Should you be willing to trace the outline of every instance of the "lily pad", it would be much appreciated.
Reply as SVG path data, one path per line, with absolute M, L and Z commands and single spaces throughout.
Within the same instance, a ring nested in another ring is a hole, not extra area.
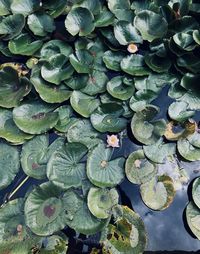
M 176 144 L 172 143 L 167 143 L 165 144 L 162 139 L 159 139 L 155 144 L 147 146 L 143 146 L 144 153 L 147 158 L 156 163 L 164 163 L 166 158 L 167 157 L 176 153 Z
M 152 178 L 150 181 L 145 183 L 140 186 L 140 191 L 143 201 L 150 209 L 157 210 L 163 210 L 167 208 L 172 202 L 174 198 L 175 194 L 175 190 L 173 184 L 173 180 L 168 176 L 162 175 L 164 176 L 159 176 L 156 178 Z
M 129 155 L 126 161 L 125 168 L 125 170 L 126 176 L 131 183 L 138 184 L 146 183 L 147 182 L 156 175 L 157 171 L 156 165 L 151 162 L 146 158 L 144 153 L 143 150 L 137 150 Z
M 0 166 L 1 171 L 0 174 L 0 189 L 3 189 L 9 185 L 14 179 L 20 168 L 19 156 L 19 152 L 17 147 L 14 147 L 5 143 L 1 142 L 0 145 L 0 155 L 1 153 Z
M 94 17 L 92 13 L 86 8 L 80 7 L 76 7 L 72 9 L 68 14 L 65 21 L 65 26 L 68 32 L 74 36 L 78 34 L 80 35 L 78 36 L 85 36 L 89 34 L 93 31 L 95 27 L 93 21 L 94 23 Z
M 0 70 L 0 106 L 6 108 L 12 108 L 19 105 L 20 103 L 23 99 L 30 91 L 32 86 L 30 82 L 26 77 L 22 77 L 20 78 L 17 71 L 11 67 L 7 66 Z
M 40 101 L 32 101 L 32 102 L 24 104 L 18 107 L 14 108 L 13 113 L 13 119 L 16 125 L 23 131 L 27 133 L 34 134 L 39 134 L 43 133 L 52 128 L 56 125 L 59 119 L 59 117 L 58 112 L 53 112 L 54 108 L 55 110 L 55 105 L 51 105 L 44 103 Z
M 169 58 L 165 56 L 164 57 L 160 56 L 159 57 L 157 53 L 153 53 L 151 54 L 149 53 L 145 55 L 145 62 L 148 66 L 149 68 L 158 73 L 163 73 L 168 72 L 172 64 Z
M 166 128 L 166 123 L 164 119 L 153 120 L 159 112 L 159 108 L 155 106 L 151 105 L 147 105 L 146 107 L 139 111 L 135 113 L 135 114 L 132 119 L 131 126 L 132 132 L 136 139 L 140 142 L 146 145 L 150 145 L 156 143 L 165 132 Z
M 118 203 L 119 196 L 117 191 L 113 188 L 114 189 L 102 189 L 94 187 L 91 187 L 88 194 L 87 201 L 88 207 L 91 213 L 96 217 L 101 219 L 105 219 L 110 217 L 112 212 L 111 211 L 113 206 L 117 205 Z
M 26 133 L 25 133 L 19 129 L 16 125 L 13 120 L 13 115 L 11 110 L 4 109 L 0 109 L 0 137 L 3 138 L 9 142 L 13 143 L 14 144 L 22 144 L 27 140 L 31 139 L 34 136 Z
M 123 81 L 123 76 L 119 76 L 112 78 L 107 84 L 107 91 L 115 98 L 122 100 L 128 100 L 133 94 L 135 90 L 135 89 L 134 85 L 130 86 L 125 85 Z
M 150 42 L 157 38 L 163 38 L 165 35 L 166 34 L 168 25 L 166 20 L 160 15 L 152 11 L 148 10 L 145 10 L 138 13 L 137 14 L 134 20 L 134 25 L 140 32 L 144 40 L 148 40 Z
M 186 211 L 186 216 L 187 222 L 193 234 L 200 240 L 200 211 L 198 207 L 191 201 L 187 206 Z
M 85 163 L 79 161 L 86 155 L 87 151 L 87 147 L 80 143 L 66 143 L 64 147 L 62 149 L 58 150 L 54 153 L 53 153 L 48 162 L 47 167 L 47 176 L 51 182 L 52 182 L 57 186 L 61 187 L 63 189 L 68 189 L 72 187 L 80 187 L 82 182 L 82 180 L 86 178 L 85 169 Z
M 98 144 L 102 142 L 102 140 L 98 137 L 100 136 L 98 132 L 93 128 L 89 120 L 83 119 L 77 119 L 77 121 L 73 123 L 69 129 L 68 128 L 67 134 L 67 138 L 69 142 L 78 142 L 86 146 L 87 146 L 88 149 L 91 149 Z
M 46 169 L 47 163 L 49 160 L 53 152 L 57 151 L 57 150 L 61 149 L 64 144 L 64 140 L 63 138 L 59 138 L 54 141 L 50 146 L 49 143 L 49 136 L 47 135 L 38 135 L 31 140 L 25 143 L 22 148 L 21 158 L 21 162 L 22 168 L 27 175 L 34 178 L 38 179 L 42 179 L 46 178 Z
M 34 12 L 35 11 L 40 8 L 40 0 L 25 0 L 21 1 L 17 0 L 12 0 L 11 3 L 10 7 L 13 14 L 24 14 L 22 15 L 26 16 Z
M 199 209 L 200 207 L 200 198 L 199 200 L 200 192 L 200 177 L 198 177 L 198 179 L 197 177 L 193 183 L 192 188 L 192 192 L 193 202 L 194 200 L 196 207 L 197 205 Z
M 97 146 L 89 153 L 87 161 L 87 175 L 89 179 L 95 186 L 102 187 L 113 187 L 120 183 L 121 183 L 124 178 L 124 172 L 123 168 L 125 160 L 122 156 L 113 160 L 111 160 L 112 150 L 109 148 L 105 148 L 104 144 L 100 144 Z
M 182 155 L 181 156 L 187 160 L 191 161 L 195 161 L 200 160 L 200 147 L 196 147 L 194 143 L 194 146 L 193 143 L 192 139 L 191 141 L 187 138 L 185 139 L 181 138 L 183 139 L 179 139 L 177 143 L 178 152 Z
M 78 113 L 84 117 L 88 118 L 97 107 L 99 106 L 100 102 L 98 98 L 91 96 L 85 94 L 79 91 L 73 91 L 72 96 L 71 94 L 70 102 L 73 109 Z
M 168 109 L 168 113 L 171 119 L 178 121 L 183 122 L 190 118 L 194 116 L 195 113 L 196 112 L 189 109 L 189 105 L 186 102 L 182 101 L 177 101 L 179 102 L 174 102 L 170 105 Z
M 103 60 L 107 68 L 115 71 L 119 71 L 121 70 L 120 63 L 125 56 L 126 55 L 122 52 L 113 52 L 110 50 L 108 51 L 106 51 L 103 56 Z

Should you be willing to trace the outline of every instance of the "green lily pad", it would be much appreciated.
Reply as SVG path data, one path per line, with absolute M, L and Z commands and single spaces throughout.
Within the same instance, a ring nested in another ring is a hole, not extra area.
M 181 156 L 187 160 L 191 161 L 195 161 L 200 160 L 200 147 L 196 147 L 194 142 L 194 146 L 193 143 L 192 139 L 191 142 L 188 138 L 186 139 L 182 139 L 184 138 L 180 139 L 179 139 L 177 143 L 178 152 L 182 155 Z
M 194 116 L 195 113 L 196 112 L 189 109 L 189 105 L 186 102 L 182 101 L 176 101 L 178 102 L 174 102 L 169 106 L 168 111 L 168 113 L 171 119 L 178 121 L 183 122 L 190 118 Z
M 175 190 L 173 184 L 173 180 L 168 176 L 165 175 L 161 176 L 156 177 L 158 178 L 153 178 L 149 181 L 145 183 L 140 186 L 140 191 L 143 202 L 151 209 L 156 210 L 163 210 L 167 208 L 172 202 L 174 198 L 175 194 Z
M 142 38 L 139 34 L 135 27 L 130 23 L 127 21 L 121 20 L 117 22 L 114 27 L 114 33 L 115 37 L 121 45 L 127 45 L 131 43 L 141 43 L 143 42 Z
M 150 145 L 156 143 L 165 132 L 166 128 L 166 123 L 164 119 L 162 119 L 154 120 L 154 119 L 159 112 L 159 108 L 155 106 L 151 105 L 147 105 L 146 107 L 139 111 L 135 113 L 135 114 L 132 119 L 131 126 L 132 132 L 136 139 L 140 142 L 146 145 Z
M 13 14 L 24 14 L 22 15 L 26 16 L 34 12 L 35 11 L 40 8 L 40 0 L 25 0 L 21 1 L 17 0 L 12 0 L 11 3 L 10 7 Z
M 88 207 L 91 213 L 96 217 L 101 219 L 105 219 L 110 217 L 111 215 L 111 211 L 113 206 L 117 205 L 118 203 L 119 196 L 117 191 L 113 188 L 114 189 L 102 189 L 94 187 L 91 187 L 88 194 L 87 201 Z
M 45 254 L 46 253 L 50 253 L 54 252 L 55 254 L 59 253 L 60 254 L 66 254 L 66 253 L 68 249 L 68 238 L 63 234 L 58 234 L 60 235 L 55 235 L 49 236 L 45 238 L 45 246 L 42 246 L 40 252 Z
M 40 69 L 36 67 L 32 70 L 31 77 L 31 81 L 36 90 L 39 94 L 42 100 L 48 103 L 61 103 L 69 99 L 72 93 L 72 91 L 68 89 L 68 88 L 65 84 L 61 83 L 58 87 L 58 85 L 54 85 L 48 82 L 43 79 L 40 73 Z
M 193 183 L 192 188 L 192 192 L 193 202 L 194 200 L 196 207 L 197 205 L 199 209 L 200 207 L 200 202 L 199 198 L 200 194 L 200 177 L 198 177 L 198 179 L 197 177 Z
M 12 107 L 18 106 L 23 99 L 30 91 L 32 86 L 30 82 L 26 77 L 22 77 L 20 78 L 17 71 L 11 67 L 7 66 L 0 70 L 0 106 L 6 108 L 14 108 Z
M 123 118 L 122 115 L 124 112 L 124 110 L 122 106 L 115 103 L 105 103 L 100 106 L 91 114 L 91 118 L 90 119 L 93 126 L 97 131 L 102 132 L 119 132 L 126 128 L 127 123 L 127 119 Z
M 61 190 L 50 182 L 46 182 L 36 187 L 28 196 L 26 200 L 24 209 L 25 213 L 25 220 L 26 224 L 31 230 L 34 233 L 41 236 L 45 236 L 53 234 L 55 232 L 64 228 L 67 222 L 65 222 L 69 215 L 66 214 L 67 206 L 66 202 L 61 199 Z M 77 203 L 74 203 L 74 210 Z M 70 206 L 68 210 L 72 209 Z
M 72 9 L 68 14 L 65 21 L 65 26 L 68 32 L 74 36 L 78 34 L 80 35 L 78 36 L 85 36 L 89 34 L 93 31 L 95 27 L 93 21 L 94 23 L 94 17 L 92 13 L 86 8 L 80 7 L 76 7 Z
M 122 100 L 128 100 L 133 94 L 135 90 L 135 89 L 134 85 L 130 86 L 125 85 L 123 81 L 123 76 L 117 76 L 113 78 L 107 83 L 107 91 L 115 98 Z
M 122 60 L 120 65 L 122 70 L 127 73 L 134 76 L 144 76 L 150 74 L 151 71 L 150 70 L 146 65 L 144 60 L 144 56 L 137 54 L 133 54 L 131 55 L 126 57 Z
M 110 50 L 108 51 L 106 51 L 103 56 L 103 60 L 107 68 L 115 71 L 119 71 L 121 70 L 120 63 L 125 56 L 126 55 L 122 52 L 114 52 Z
M 34 136 L 26 133 L 25 133 L 19 129 L 16 125 L 13 120 L 13 115 L 11 110 L 4 109 L 0 109 L 0 137 L 14 144 L 22 144 L 33 137 Z
M 99 187 L 113 187 L 120 183 L 124 178 L 124 172 L 123 168 L 125 160 L 122 156 L 113 160 L 111 160 L 112 150 L 109 148 L 105 148 L 104 144 L 100 144 L 97 146 L 89 153 L 87 161 L 87 175 L 90 181 L 95 185 Z
M 89 78 L 89 75 L 85 74 L 80 74 L 76 75 L 76 74 L 72 76 L 68 79 L 64 81 L 65 85 L 66 85 L 70 88 L 74 90 L 78 90 L 82 89 L 87 86 Z
M 47 10 L 48 13 L 54 18 L 55 18 L 62 14 L 65 10 L 69 4 L 70 3 L 65 0 L 60 0 L 55 2 L 54 0 L 43 0 L 43 5 L 42 5 L 45 10 Z
M 152 179 L 156 174 L 157 173 L 157 169 L 155 165 L 146 158 L 144 153 L 143 150 L 137 150 L 129 155 L 126 161 L 125 168 L 126 177 L 127 177 L 130 182 L 136 184 L 140 184 L 145 183 Z
M 0 145 L 0 155 L 1 153 L 0 166 L 1 171 L 0 174 L 0 189 L 3 189 L 9 185 L 14 179 L 20 168 L 19 156 L 19 152 L 17 147 L 14 147 L 5 143 L 1 142 Z
M 89 120 L 83 119 L 78 120 L 77 118 L 77 121 L 73 123 L 69 129 L 68 128 L 67 134 L 67 138 L 69 142 L 78 142 L 86 146 L 87 146 L 88 149 L 91 149 L 98 144 L 102 142 L 102 141 L 99 137 L 99 133 L 93 128 Z
M 22 30 L 25 24 L 25 19 L 23 15 L 21 14 L 13 14 L 15 15 L 11 15 L 4 17 L 0 24 L 0 35 L 4 37 L 3 38 L 4 40 L 8 40 L 12 39 L 21 33 Z
M 85 163 L 79 161 L 86 155 L 87 151 L 87 147 L 84 145 L 80 143 L 68 143 L 61 149 L 53 153 L 48 162 L 47 167 L 47 178 L 57 186 L 61 187 L 63 189 L 68 189 L 72 187 L 77 187 L 81 186 L 82 180 L 86 178 L 85 169 Z
M 167 157 L 176 153 L 176 144 L 172 143 L 167 143 L 165 144 L 161 137 L 161 139 L 156 142 L 155 144 L 147 146 L 143 146 L 144 153 L 147 158 L 156 163 L 164 163 L 166 158 Z
M 52 33 L 55 29 L 56 28 L 54 22 L 53 18 L 49 15 L 45 13 L 34 13 L 30 15 L 29 14 L 27 21 L 28 26 L 31 31 L 32 31 L 34 35 L 39 36 L 45 36 L 49 33 Z
M 155 53 L 149 54 L 149 53 L 145 55 L 145 62 L 148 66 L 149 68 L 158 73 L 163 73 L 168 72 L 168 71 L 170 68 L 172 64 L 170 60 L 170 59 L 165 56 L 165 57 L 158 56 L 157 53 Z
M 148 10 L 145 10 L 138 13 L 137 14 L 134 20 L 134 25 L 140 32 L 144 40 L 148 40 L 150 42 L 157 38 L 163 38 L 165 35 L 166 34 L 168 25 L 165 19 L 160 15 L 152 11 Z
M 191 201 L 187 206 L 186 211 L 186 216 L 187 222 L 193 234 L 200 240 L 200 211 L 198 207 Z
M 59 119 L 59 117 L 58 112 L 53 112 L 54 108 L 55 110 L 55 105 L 51 105 L 44 103 L 40 101 L 32 101 L 32 102 L 24 104 L 18 107 L 14 108 L 13 113 L 13 119 L 16 125 L 23 131 L 27 133 L 34 134 L 40 134 L 45 132 L 54 127 L 57 123 Z
M 117 19 L 119 20 L 123 20 L 131 22 L 133 18 L 133 13 L 130 9 L 131 5 L 129 0 L 108 0 L 108 7 L 112 13 L 114 13 Z
M 29 176 L 38 179 L 45 179 L 46 177 L 46 173 L 47 163 L 49 160 L 53 152 L 57 151 L 57 150 L 61 149 L 64 144 L 64 140 L 63 138 L 59 138 L 54 141 L 50 146 L 49 143 L 49 136 L 47 135 L 38 135 L 31 140 L 25 143 L 22 148 L 21 159 L 21 163 L 23 171 Z
M 70 102 L 73 109 L 78 113 L 84 117 L 88 118 L 97 107 L 99 106 L 100 102 L 98 98 L 91 96 L 85 94 L 79 91 L 73 91 L 73 92 L 70 98 Z
M 103 247 L 103 253 L 125 253 L 123 254 L 143 253 L 146 247 L 147 243 L 147 238 L 145 229 L 144 224 L 142 220 L 139 215 L 126 206 L 122 206 L 122 215 L 118 218 L 116 218 L 116 221 L 114 225 L 110 224 L 109 224 L 107 229 L 106 230 L 106 238 L 102 239 Z
M 95 14 L 95 27 L 106 27 L 114 23 L 115 16 L 104 6 L 96 16 Z
M 8 47 L 11 53 L 16 54 L 31 56 L 35 54 L 34 53 L 40 49 L 43 43 L 43 42 L 39 40 L 34 40 L 28 33 L 24 33 L 19 35 L 13 39 L 9 41 Z
M 1 0 L 0 3 L 0 16 L 4 16 L 10 14 L 10 2 L 9 1 Z

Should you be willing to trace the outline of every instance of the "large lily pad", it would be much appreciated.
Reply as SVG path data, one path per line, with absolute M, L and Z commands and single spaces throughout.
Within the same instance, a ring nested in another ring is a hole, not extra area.
M 87 175 L 90 181 L 95 185 L 99 187 L 113 187 L 120 183 L 124 178 L 124 169 L 123 171 L 124 161 L 125 161 L 123 157 L 120 157 L 113 160 L 111 160 L 112 150 L 109 148 L 105 148 L 104 144 L 100 144 L 97 146 L 89 153 L 87 161 Z
M 1 142 L 0 145 L 0 152 L 1 156 L 0 161 L 0 170 L 1 168 L 0 175 L 0 189 L 2 189 L 8 186 L 14 179 L 19 170 L 20 166 L 19 157 L 19 152 L 17 147 L 14 147 L 5 143 Z
M 198 208 L 200 208 L 200 198 L 199 200 L 200 194 L 200 177 L 198 177 L 198 179 L 197 177 L 193 183 L 192 188 L 192 194 L 193 200 Z
M 139 111 L 134 115 L 132 119 L 131 126 L 132 132 L 136 139 L 142 143 L 146 145 L 150 145 L 156 143 L 159 139 L 165 132 L 166 127 L 166 123 L 164 119 L 154 120 L 160 109 L 155 106 L 151 105 L 147 105 L 146 107 Z
M 85 163 L 79 161 L 86 155 L 87 151 L 87 147 L 84 145 L 80 143 L 66 143 L 64 147 L 61 149 L 52 154 L 47 166 L 47 176 L 51 182 L 52 182 L 57 186 L 62 187 L 60 188 L 67 189 L 73 187 L 77 187 L 81 186 L 82 182 L 82 180 L 86 178 L 85 169 Z
M 107 68 L 115 71 L 119 71 L 121 70 L 120 63 L 125 56 L 126 55 L 122 52 L 113 52 L 110 50 L 108 51 L 106 51 L 103 56 L 103 60 Z
M 89 34 L 93 31 L 95 27 L 93 21 L 94 21 L 94 17 L 92 13 L 86 8 L 82 7 L 76 7 L 71 10 L 67 16 L 65 22 L 65 26 L 68 32 L 74 36 L 74 35 L 79 34 L 79 36 L 85 36 Z
M 53 112 L 56 106 L 52 105 L 46 104 L 40 101 L 32 101 L 32 102 L 24 104 L 18 107 L 14 108 L 13 113 L 13 118 L 16 125 L 23 131 L 27 133 L 34 134 L 39 134 L 43 133 L 52 128 L 57 124 L 59 117 L 58 112 Z
M 171 119 L 178 121 L 183 122 L 195 115 L 195 111 L 190 110 L 189 107 L 188 103 L 187 103 L 183 101 L 176 101 L 178 102 L 173 102 L 169 107 L 168 109 L 168 113 Z
M 200 240 L 200 211 L 198 207 L 191 201 L 187 206 L 186 211 L 186 216 L 187 222 L 191 230 L 196 237 Z
M 124 129 L 126 128 L 127 123 L 127 119 L 123 118 L 122 116 L 124 112 L 124 110 L 122 106 L 115 103 L 104 103 L 95 110 L 91 115 L 91 122 L 93 126 L 97 131 L 102 132 L 119 132 Z
M 101 219 L 105 219 L 111 216 L 111 211 L 113 206 L 117 205 L 118 203 L 119 196 L 117 191 L 113 188 L 114 189 L 102 189 L 94 187 L 91 187 L 88 193 L 87 201 L 88 207 L 91 213 L 96 217 Z
M 26 133 L 25 133 L 19 129 L 16 125 L 13 120 L 13 115 L 11 110 L 4 109 L 0 109 L 0 137 L 5 139 L 10 142 L 14 144 L 22 144 L 27 140 L 31 139 L 34 136 Z
M 86 119 L 80 120 L 77 119 L 77 121 L 73 123 L 67 132 L 67 138 L 69 142 L 78 142 L 83 144 L 89 148 L 87 149 L 91 149 L 98 144 L 102 142 L 102 141 L 99 137 L 99 133 L 93 128 L 89 120 Z
M 175 194 L 175 190 L 173 184 L 173 180 L 168 176 L 162 175 L 164 176 L 159 176 L 156 178 L 152 178 L 150 181 L 145 183 L 140 186 L 140 191 L 143 201 L 150 209 L 157 210 L 163 210 L 167 208 L 172 202 L 174 198 Z
M 151 162 L 146 158 L 144 153 L 143 150 L 137 150 L 129 155 L 126 161 L 125 168 L 126 177 L 127 177 L 129 181 L 135 184 L 140 184 L 148 182 L 152 178 L 156 175 L 157 171 L 156 165 Z
M 25 0 L 21 1 L 17 0 L 12 0 L 11 3 L 10 7 L 13 14 L 24 14 L 22 15 L 26 16 L 30 14 L 40 8 L 40 0 Z
M 26 96 L 30 91 L 32 86 L 29 80 L 25 77 L 20 78 L 18 75 L 17 71 L 11 67 L 7 66 L 9 67 L 4 67 L 0 72 L 0 106 L 3 107 L 8 108 L 12 108 L 19 105 L 20 101 L 22 101 L 24 96 Z
M 84 117 L 88 118 L 92 113 L 99 105 L 100 103 L 99 99 L 92 96 L 87 95 L 79 91 L 73 91 L 72 96 L 71 94 L 70 102 L 73 109 L 78 113 Z
M 50 146 L 49 143 L 49 136 L 47 135 L 38 135 L 31 140 L 25 143 L 22 148 L 21 158 L 21 162 L 22 168 L 26 174 L 34 178 L 38 179 L 42 179 L 46 178 L 46 167 L 47 163 L 51 156 L 53 152 L 58 150 L 61 149 L 64 144 L 64 140 L 63 138 L 59 138 L 54 141 Z
M 157 38 L 163 38 L 167 31 L 168 24 L 167 23 L 165 19 L 160 15 L 152 11 L 148 10 L 145 10 L 138 13 L 137 14 L 134 20 L 134 24 L 137 29 L 139 30 L 144 40 L 148 40 L 150 42 Z

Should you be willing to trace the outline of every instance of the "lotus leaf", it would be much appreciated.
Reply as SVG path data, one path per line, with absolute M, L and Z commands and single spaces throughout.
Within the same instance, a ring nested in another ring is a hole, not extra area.
M 13 120 L 13 115 L 11 110 L 4 109 L 0 109 L 0 137 L 5 139 L 9 142 L 16 144 L 22 144 L 27 140 L 31 139 L 33 136 L 29 134 L 22 132 L 16 125 Z
M 187 206 L 186 211 L 186 216 L 187 222 L 193 234 L 200 240 L 200 211 L 198 207 L 191 201 Z
M 77 121 L 73 123 L 70 127 L 67 132 L 67 138 L 69 142 L 78 142 L 84 144 L 89 149 L 91 149 L 98 144 L 102 142 L 102 141 L 99 137 L 99 133 L 93 128 L 89 120 L 84 119 L 82 120 L 80 119 L 79 121 L 77 118 Z
M 17 71 L 13 69 L 14 68 L 8 66 L 0 70 L 0 106 L 3 107 L 8 108 L 12 108 L 19 105 L 20 101 L 24 99 L 22 98 L 27 95 L 30 92 L 31 88 L 31 84 L 29 80 L 25 77 L 19 77 Z
M 159 112 L 159 108 L 155 106 L 151 105 L 147 105 L 146 107 L 139 111 L 133 116 L 131 124 L 132 133 L 138 141 L 146 145 L 150 145 L 156 143 L 159 139 L 165 132 L 166 128 L 166 123 L 164 119 L 154 120 L 154 119 Z
M 65 26 L 68 32 L 74 36 L 75 35 L 79 34 L 79 36 L 85 36 L 91 33 L 94 29 L 95 28 L 94 23 L 94 17 L 92 13 L 86 8 L 80 7 L 76 7 L 72 9 L 68 14 L 65 21 Z
M 97 131 L 102 132 L 119 132 L 124 129 L 125 129 L 127 124 L 127 120 L 125 118 L 121 117 L 124 112 L 124 111 L 123 107 L 115 103 L 105 103 L 98 107 L 91 115 L 91 122 L 93 126 Z
M 131 43 L 141 43 L 143 42 L 142 38 L 139 34 L 135 27 L 130 23 L 127 21 L 126 21 L 121 20 L 117 22 L 114 27 L 114 33 L 115 37 L 121 45 L 127 45 Z
M 13 113 L 13 118 L 16 125 L 23 131 L 27 133 L 34 134 L 39 134 L 43 133 L 52 128 L 56 125 L 59 119 L 59 115 L 58 112 L 53 112 L 54 108 L 55 110 L 55 105 L 51 105 L 44 103 L 40 101 L 31 101 L 33 102 L 26 103 L 21 105 L 21 106 L 14 108 Z
M 34 13 L 28 16 L 28 18 L 27 23 L 29 28 L 33 33 L 34 35 L 39 36 L 45 36 L 49 33 L 53 32 L 55 29 L 54 20 L 48 15 L 44 13 Z
M 171 119 L 182 122 L 194 116 L 195 112 L 196 111 L 193 111 L 189 110 L 189 106 L 186 102 L 182 101 L 177 101 L 179 102 L 174 102 L 170 105 L 168 109 L 168 113 Z
M 114 18 L 115 18 L 113 14 L 109 11 L 108 12 L 107 8 L 102 8 L 99 14 L 95 15 L 95 27 L 106 27 L 114 23 Z
M 0 174 L 0 189 L 3 189 L 9 185 L 14 179 L 19 170 L 20 166 L 19 157 L 19 152 L 17 147 L 14 147 L 3 142 L 1 142 L 0 145 L 0 155 L 1 153 L 0 166 L 1 171 Z
M 67 7 L 69 3 L 68 1 L 64 0 L 59 0 L 55 2 L 55 0 L 43 0 L 42 4 L 43 8 L 47 9 L 48 13 L 54 18 L 55 18 L 62 14 Z M 74 0 L 73 2 L 75 2 Z
M 150 209 L 157 210 L 163 210 L 167 208 L 172 202 L 174 198 L 175 194 L 175 190 L 173 184 L 173 180 L 168 176 L 165 175 L 161 176 L 156 177 L 158 178 L 153 178 L 148 182 L 145 183 L 140 186 L 140 191 L 143 201 Z
M 120 63 L 125 56 L 126 55 L 122 52 L 113 52 L 110 50 L 108 51 L 106 51 L 103 56 L 103 60 L 107 68 L 115 71 L 119 71 L 121 70 Z
M 196 207 L 197 205 L 199 209 L 200 207 L 200 198 L 199 200 L 200 192 L 200 179 L 198 176 L 198 179 L 197 177 L 193 183 L 192 188 L 192 192 L 193 202 L 194 200 Z
M 1 21 L 0 26 L 0 35 L 4 37 L 3 38 L 4 40 L 8 40 L 12 39 L 21 33 L 22 30 L 25 24 L 25 19 L 23 15 L 21 14 L 16 14 L 7 16 Z
M 86 8 L 91 11 L 94 15 L 96 15 L 100 12 L 101 6 L 101 1 L 99 0 L 87 0 L 83 1 L 78 1 L 80 2 L 75 5 L 76 6 L 77 6 Z
M 145 62 L 148 66 L 149 68 L 158 73 L 164 73 L 168 71 L 171 66 L 171 62 L 169 58 L 165 57 L 161 57 L 159 56 L 155 53 L 150 54 L 148 53 L 145 57 Z
M 12 0 L 11 3 L 10 7 L 13 14 L 24 14 L 22 15 L 26 16 L 32 13 L 40 8 L 40 0 Z
M 130 1 L 128 0 L 108 0 L 108 8 L 109 8 L 111 12 L 113 12 L 118 20 L 123 20 L 131 22 L 133 18 L 133 13 L 130 9 Z
M 61 149 L 64 144 L 64 140 L 61 138 L 56 139 L 50 146 L 49 143 L 49 136 L 47 135 L 38 135 L 31 140 L 25 143 L 22 148 L 21 158 L 21 162 L 22 168 L 27 175 L 34 178 L 38 179 L 42 179 L 46 178 L 46 169 L 47 163 L 49 160 L 53 152 L 54 152 Z
M 77 91 L 73 91 L 72 96 L 71 94 L 70 102 L 73 109 L 78 113 L 84 117 L 88 118 L 92 113 L 99 105 L 100 103 L 98 98 L 84 94 L 84 93 Z
M 125 168 L 126 177 L 127 177 L 129 181 L 135 184 L 140 184 L 145 183 L 152 179 L 156 175 L 157 171 L 156 165 L 151 162 L 146 158 L 144 153 L 143 150 L 137 150 L 129 155 L 126 161 Z
M 58 150 L 54 153 L 53 153 L 48 162 L 47 167 L 47 176 L 51 182 L 53 182 L 55 185 L 60 187 L 64 189 L 67 189 L 71 187 L 77 187 L 81 186 L 82 180 L 86 178 L 85 169 L 85 163 L 79 161 L 81 161 L 81 160 L 87 152 L 87 147 L 84 145 L 80 143 L 67 143 L 62 149 Z
M 134 85 L 130 86 L 125 85 L 123 81 L 123 76 L 119 76 L 112 78 L 107 84 L 107 91 L 115 98 L 122 100 L 128 100 L 133 94 L 135 90 L 135 89 Z
M 176 153 L 176 145 L 173 143 L 167 143 L 165 144 L 162 139 L 159 139 L 155 144 L 147 146 L 143 146 L 144 153 L 147 158 L 156 163 L 164 163 L 166 158 L 167 157 Z
M 118 193 L 115 188 L 111 189 L 102 189 L 94 187 L 91 187 L 88 194 L 87 201 L 88 207 L 91 213 L 96 217 L 101 219 L 105 219 L 111 216 L 111 211 L 112 207 L 118 204 L 118 201 L 119 197 Z
M 152 11 L 146 10 L 145 10 L 138 13 L 137 14 L 134 20 L 134 24 L 135 26 L 140 32 L 144 40 L 148 40 L 150 42 L 157 38 L 162 38 L 165 36 L 167 29 L 168 24 L 167 23 L 165 19 L 160 15 Z
M 131 75 L 136 76 L 144 76 L 150 74 L 150 69 L 145 65 L 144 56 L 137 54 L 132 54 L 132 55 L 125 57 L 121 62 L 121 69 L 125 72 Z
M 9 41 L 8 47 L 11 53 L 16 54 L 32 56 L 36 51 L 40 49 L 43 43 L 43 42 L 39 40 L 34 40 L 28 33 L 24 33 L 19 35 L 13 39 Z
M 89 153 L 87 161 L 87 175 L 89 179 L 95 186 L 102 187 L 113 187 L 120 183 L 121 183 L 124 178 L 124 172 L 123 168 L 124 164 L 125 161 L 123 157 L 120 157 L 113 160 L 111 160 L 112 150 L 109 148 L 105 148 L 104 144 L 100 144 L 97 146 Z
M 85 74 L 79 74 L 77 75 L 75 74 L 68 79 L 64 81 L 65 85 L 66 85 L 72 89 L 75 90 L 79 90 L 87 86 L 89 77 L 89 75 Z
M 142 220 L 137 213 L 136 213 L 129 208 L 123 205 L 122 209 L 123 213 L 122 218 L 118 218 L 115 224 L 115 225 L 108 224 L 108 228 L 107 237 L 108 238 L 103 241 L 104 248 L 103 246 L 103 253 L 110 253 L 109 251 L 111 251 L 111 253 L 120 253 L 126 254 L 139 253 L 143 253 L 145 249 L 147 243 L 147 239 L 144 225 Z

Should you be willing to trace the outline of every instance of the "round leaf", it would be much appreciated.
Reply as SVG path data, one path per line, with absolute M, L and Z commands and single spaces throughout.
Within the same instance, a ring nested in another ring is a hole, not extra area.
M 199 227 L 200 221 L 200 211 L 198 207 L 191 201 L 187 206 L 186 211 L 186 216 L 187 222 L 191 230 L 196 237 L 200 240 L 200 225 Z
M 197 177 L 193 183 L 192 188 L 192 196 L 195 203 L 198 208 L 200 208 L 200 198 L 199 200 L 200 194 L 200 177 L 198 177 L 198 179 Z

